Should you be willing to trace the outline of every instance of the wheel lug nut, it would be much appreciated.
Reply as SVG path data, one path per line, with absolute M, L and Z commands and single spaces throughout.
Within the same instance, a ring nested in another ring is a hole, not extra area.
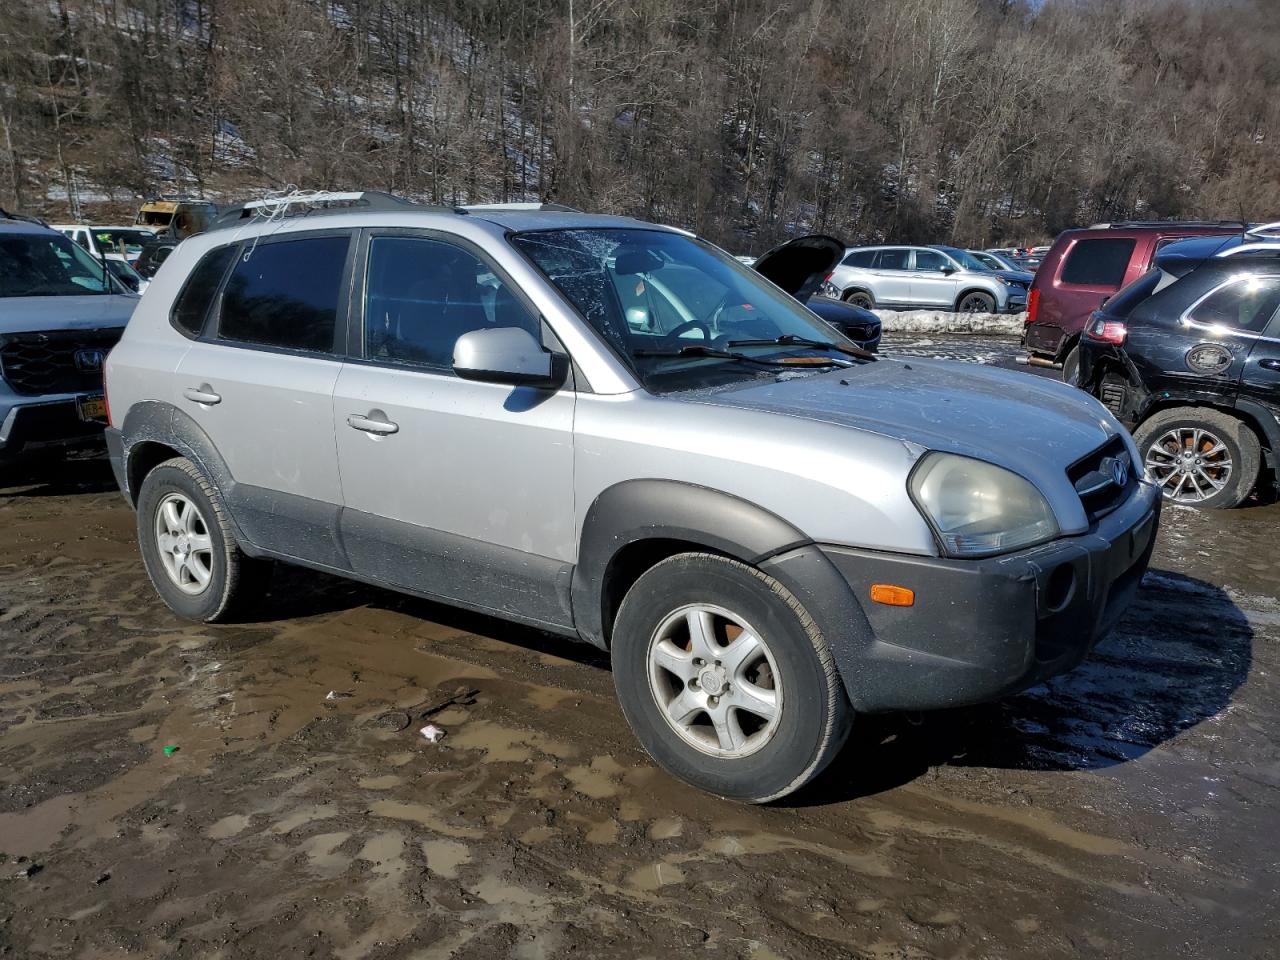
M 709 699 L 709 704 L 712 706 L 716 706 L 719 701 L 719 696 L 710 696 Z
M 698 689 L 699 685 L 697 678 L 689 679 L 689 685 L 690 689 Z

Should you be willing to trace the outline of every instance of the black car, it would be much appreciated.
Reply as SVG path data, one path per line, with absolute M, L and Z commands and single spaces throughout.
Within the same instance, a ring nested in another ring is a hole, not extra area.
M 1252 493 L 1265 466 L 1275 473 L 1275 453 L 1280 450 L 1280 243 L 1265 227 L 1240 236 L 1195 238 L 1171 244 L 1157 254 L 1155 268 L 1115 294 L 1090 316 L 1081 340 L 1079 385 L 1100 399 L 1133 433 L 1149 476 L 1163 485 L 1166 499 L 1197 506 L 1219 508 L 1236 507 Z
M 878 350 L 882 332 L 881 321 L 874 313 L 845 302 L 818 294 L 819 289 L 846 253 L 846 247 L 840 240 L 824 235 L 810 235 L 795 239 L 776 247 L 754 261 L 753 268 L 782 289 L 806 305 L 809 309 L 861 347 L 870 351 Z

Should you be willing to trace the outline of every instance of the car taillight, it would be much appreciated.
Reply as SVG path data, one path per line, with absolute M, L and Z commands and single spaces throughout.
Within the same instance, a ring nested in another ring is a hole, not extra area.
M 1028 299 L 1027 310 L 1027 323 L 1030 324 L 1037 322 L 1038 311 L 1040 296 L 1040 290 L 1033 287 L 1030 291 Z
M 827 273 L 823 279 L 823 283 L 829 282 L 834 274 L 834 270 Z
M 1124 323 L 1097 318 L 1091 321 L 1085 331 L 1089 339 L 1115 345 L 1123 345 L 1127 336 L 1127 328 Z
M 103 385 L 103 398 L 105 418 L 108 426 L 113 426 L 106 380 L 106 364 L 110 354 L 109 350 L 104 357 L 102 363 Z

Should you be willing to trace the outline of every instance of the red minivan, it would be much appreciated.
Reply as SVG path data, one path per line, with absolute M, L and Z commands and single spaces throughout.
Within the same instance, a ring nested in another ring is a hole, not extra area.
M 1144 274 L 1153 263 L 1155 252 L 1165 244 L 1192 236 L 1229 235 L 1247 229 L 1241 222 L 1129 221 L 1068 230 L 1059 235 L 1037 271 L 1030 291 L 1023 341 L 1033 365 L 1062 365 L 1064 382 L 1074 383 L 1078 372 L 1078 339 L 1091 313 L 1120 288 Z

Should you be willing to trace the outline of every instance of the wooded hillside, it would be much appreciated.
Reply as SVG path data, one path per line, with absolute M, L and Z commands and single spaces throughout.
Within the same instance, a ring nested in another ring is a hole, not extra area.
M 1133 215 L 1280 218 L 1280 16 L 1272 0 L 776 0 L 11 0 L 0 5 L 0 205 L 57 218 L 122 216 L 147 192 L 179 190 L 228 200 L 284 186 L 382 189 L 443 203 L 544 199 L 686 225 L 736 250 L 758 251 L 794 231 L 825 230 L 849 239 L 946 240 L 970 244 L 1038 240 L 1070 225 Z

